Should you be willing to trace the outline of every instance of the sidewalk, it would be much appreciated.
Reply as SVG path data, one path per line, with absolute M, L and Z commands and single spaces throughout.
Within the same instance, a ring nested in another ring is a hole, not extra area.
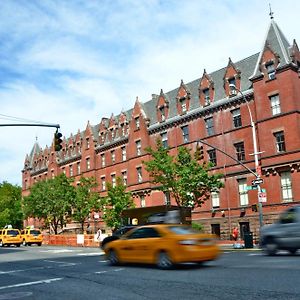
M 227 250 L 225 251 L 232 250 L 260 250 L 259 245 L 253 244 L 253 248 L 245 248 L 245 244 L 243 240 L 231 241 L 233 240 L 219 240 L 218 243 L 222 250 Z

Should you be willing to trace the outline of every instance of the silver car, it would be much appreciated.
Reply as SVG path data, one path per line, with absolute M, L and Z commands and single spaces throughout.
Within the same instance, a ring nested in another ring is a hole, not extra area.
M 279 218 L 274 224 L 270 225 L 266 225 L 261 228 L 260 237 L 260 245 L 263 250 L 269 255 L 275 255 L 278 250 L 288 250 L 291 254 L 295 254 L 300 247 L 300 205 L 296 205 L 291 207 L 290 207 L 281 214 Z

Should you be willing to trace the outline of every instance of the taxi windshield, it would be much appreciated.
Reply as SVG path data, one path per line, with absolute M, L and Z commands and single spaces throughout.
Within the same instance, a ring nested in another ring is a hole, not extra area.
M 32 230 L 31 229 L 30 234 L 35 235 L 39 235 L 42 233 L 38 230 Z
M 8 235 L 13 236 L 17 236 L 19 234 L 18 230 L 8 230 L 7 233 Z
M 186 234 L 194 234 L 197 232 L 194 229 L 188 226 L 169 226 L 168 229 L 172 232 L 176 234 L 181 234 L 179 235 Z

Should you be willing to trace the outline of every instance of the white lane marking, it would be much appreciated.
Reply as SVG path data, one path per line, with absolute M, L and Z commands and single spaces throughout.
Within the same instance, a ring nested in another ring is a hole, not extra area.
M 0 290 L 11 288 L 26 286 L 34 285 L 39 284 L 46 283 L 50 283 L 56 281 L 62 280 L 64 278 L 51 278 L 53 279 L 48 279 L 37 281 L 29 282 L 25 283 L 21 283 L 12 285 L 4 286 L 0 287 Z
M 104 261 L 99 261 L 97 262 L 104 263 L 108 262 L 108 260 L 102 260 Z
M 46 268 L 44 267 L 34 267 L 36 268 L 23 269 L 7 271 L 0 271 L 0 275 L 3 274 L 7 274 L 21 272 L 29 271 L 34 270 L 40 270 Z
M 113 270 L 115 272 L 121 271 L 125 269 L 124 268 L 121 268 Z
M 77 256 L 98 256 L 103 254 L 100 252 L 95 252 L 93 253 L 78 253 Z
M 78 250 L 62 249 L 52 249 L 50 250 L 40 250 L 39 252 L 54 253 L 63 253 L 74 252 L 78 252 Z
M 48 262 L 58 264 L 59 267 L 70 266 L 72 266 L 80 264 L 82 263 L 74 263 L 61 261 L 45 260 L 43 261 Z
M 95 274 L 102 274 L 108 272 L 106 271 L 97 271 L 99 272 L 95 272 Z

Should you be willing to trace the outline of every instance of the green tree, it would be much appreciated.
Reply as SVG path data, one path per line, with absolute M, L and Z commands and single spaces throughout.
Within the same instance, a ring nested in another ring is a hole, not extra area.
M 33 217 L 44 221 L 47 226 L 50 226 L 56 235 L 58 232 L 58 228 L 63 227 L 66 223 L 67 218 L 71 216 L 72 203 L 76 195 L 75 187 L 72 184 L 73 179 L 67 178 L 65 174 L 61 174 L 55 178 L 42 181 L 40 181 L 33 185 L 30 190 L 30 195 L 24 198 L 24 212 L 26 217 Z
M 21 204 L 21 187 L 5 182 L 0 183 L 0 228 L 2 228 L 6 225 L 10 224 L 12 227 L 21 229 L 23 226 L 23 214 Z
M 85 220 L 87 219 L 91 211 L 99 209 L 100 205 L 99 204 L 99 194 L 91 190 L 97 186 L 96 178 L 92 177 L 81 177 L 79 185 L 76 186 L 76 195 L 73 200 L 72 207 L 72 218 L 76 221 L 80 223 L 82 232 L 83 233 Z
M 190 207 L 193 209 L 200 206 L 209 198 L 211 191 L 217 190 L 223 186 L 223 185 L 220 179 L 224 176 L 220 174 L 210 174 L 209 171 L 212 165 L 208 163 L 199 163 L 197 159 L 198 154 L 191 155 L 191 151 L 186 147 L 179 147 L 177 156 L 171 156 L 169 153 L 170 149 L 163 147 L 162 143 L 158 138 L 156 145 L 156 149 L 146 148 L 146 152 L 151 155 L 151 160 L 143 162 L 152 179 L 152 183 L 157 184 L 157 189 L 167 192 L 174 198 L 178 207 Z
M 114 187 L 109 183 L 107 184 L 108 192 L 107 196 L 100 199 L 101 209 L 103 213 L 102 217 L 107 226 L 114 230 L 122 225 L 122 211 L 125 209 L 132 208 L 134 207 L 134 203 L 130 192 L 126 192 L 126 187 L 123 183 L 121 178 L 118 177 L 116 180 L 116 186 Z

